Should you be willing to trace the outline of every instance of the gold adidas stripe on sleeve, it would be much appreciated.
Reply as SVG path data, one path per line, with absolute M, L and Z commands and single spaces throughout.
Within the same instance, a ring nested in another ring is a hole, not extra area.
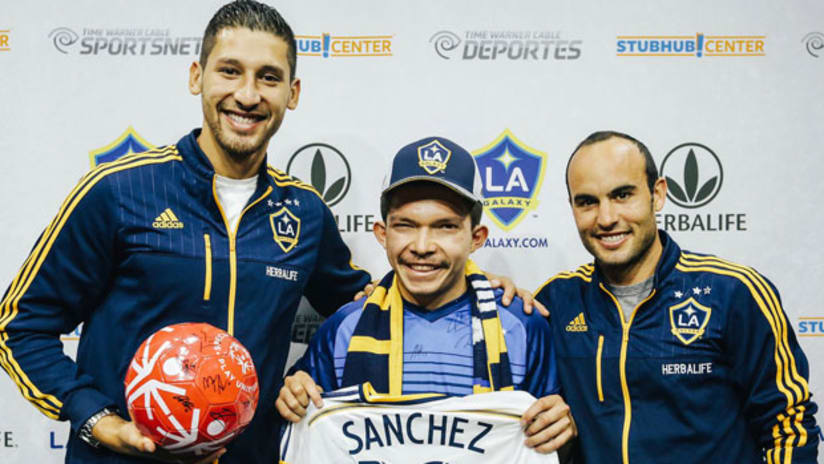
M 768 463 L 780 464 L 792 462 L 792 451 L 794 446 L 804 446 L 807 442 L 807 433 L 800 424 L 803 418 L 803 406 L 795 406 L 809 399 L 809 388 L 807 382 L 798 372 L 794 356 L 788 342 L 787 320 L 776 295 L 772 288 L 760 274 L 751 268 L 733 263 L 716 257 L 683 253 L 675 267 L 682 272 L 707 272 L 734 277 L 747 287 L 760 310 L 770 326 L 774 339 L 774 360 L 776 364 L 776 387 L 786 398 L 787 406 L 783 412 L 778 414 L 773 429 L 774 446 L 767 454 Z M 795 413 L 796 407 L 801 408 L 802 412 Z M 798 443 L 793 445 L 797 437 Z M 793 429 L 793 424 L 798 431 Z
M 53 395 L 44 393 L 35 386 L 15 359 L 11 349 L 6 343 L 9 337 L 5 330 L 8 324 L 15 318 L 19 311 L 18 303 L 33 281 L 49 253 L 54 242 L 74 209 L 93 186 L 107 175 L 124 170 L 148 164 L 154 164 L 181 159 L 175 146 L 168 146 L 142 153 L 125 156 L 113 162 L 103 163 L 85 175 L 65 199 L 56 216 L 47 227 L 13 281 L 6 297 L 0 304 L 0 364 L 13 380 L 24 397 L 46 416 L 57 420 L 63 405 L 61 401 Z
M 535 296 L 539 293 L 548 285 L 553 281 L 559 279 L 566 279 L 579 278 L 589 283 L 592 279 L 591 277 L 595 267 L 591 264 L 580 266 L 580 267 L 573 271 L 568 271 L 560 272 L 551 277 L 538 287 L 538 289 L 534 292 Z

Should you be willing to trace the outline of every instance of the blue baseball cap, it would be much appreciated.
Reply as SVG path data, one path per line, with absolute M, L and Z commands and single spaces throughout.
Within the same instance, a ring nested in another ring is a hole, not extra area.
M 388 193 L 399 186 L 416 181 L 426 181 L 438 183 L 452 190 L 473 203 L 480 203 L 483 199 L 479 172 L 473 156 L 463 148 L 450 140 L 443 137 L 427 137 L 402 147 L 393 158 L 388 171 L 384 178 L 381 198 L 383 202 Z

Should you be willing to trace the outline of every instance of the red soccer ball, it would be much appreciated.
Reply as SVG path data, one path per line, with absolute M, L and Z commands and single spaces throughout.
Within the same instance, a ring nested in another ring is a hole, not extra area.
M 259 396 L 258 380 L 251 356 L 241 343 L 226 332 L 205 323 L 180 323 L 163 328 L 145 340 L 134 355 L 124 380 L 126 400 L 130 416 L 141 432 L 167 451 L 184 454 L 202 455 L 210 453 L 224 446 L 241 432 L 253 418 Z

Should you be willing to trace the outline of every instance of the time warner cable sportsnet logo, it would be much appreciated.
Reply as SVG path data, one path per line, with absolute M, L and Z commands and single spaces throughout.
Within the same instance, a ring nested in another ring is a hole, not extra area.
M 667 197 L 669 202 L 688 210 L 700 210 L 713 201 L 719 193 L 723 184 L 724 172 L 720 159 L 713 150 L 703 144 L 690 142 L 681 144 L 672 149 L 664 158 L 659 169 L 659 175 L 667 180 Z M 714 212 L 690 213 L 686 212 L 677 214 L 667 213 L 656 213 L 656 220 L 659 228 L 669 231 L 747 231 L 747 214 L 742 212 L 726 213 Z
M 505 60 L 518 61 L 578 60 L 581 56 L 582 39 L 566 39 L 560 31 L 508 30 L 499 31 L 489 30 L 471 30 L 458 33 L 446 30 L 435 32 L 428 41 L 433 45 L 436 54 L 446 60 L 454 59 L 461 60 Z
M 706 35 L 699 33 L 693 36 L 685 35 L 652 35 L 648 36 L 638 35 L 625 35 L 617 36 L 616 50 L 617 56 L 623 56 L 627 57 L 638 56 L 711 57 L 718 57 L 745 56 L 754 57 L 765 56 L 766 35 Z
M 488 217 L 505 232 L 509 232 L 519 224 L 538 204 L 537 196 L 542 185 L 546 163 L 546 154 L 529 146 L 517 138 L 510 130 L 506 129 L 488 145 L 472 152 L 480 172 L 484 202 L 484 209 Z M 531 236 L 523 237 L 494 237 L 490 236 L 484 246 L 494 248 L 548 248 L 548 238 Z
M 319 35 L 296 35 L 297 56 L 310 56 L 326 58 L 349 57 L 383 57 L 392 56 L 393 35 L 370 35 L 348 36 L 337 36 L 326 33 Z
M 179 36 L 173 35 L 170 29 L 149 27 L 117 28 L 82 27 L 77 33 L 74 29 L 67 27 L 57 27 L 50 32 L 48 36 L 56 50 L 64 54 L 72 54 L 100 56 L 196 56 L 200 55 L 201 37 Z

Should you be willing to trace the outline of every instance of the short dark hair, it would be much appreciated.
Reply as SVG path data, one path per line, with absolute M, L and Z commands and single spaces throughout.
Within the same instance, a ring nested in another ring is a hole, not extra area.
M 572 159 L 577 152 L 582 148 L 600 142 L 605 141 L 614 137 L 621 138 L 631 142 L 638 148 L 644 159 L 647 184 L 650 192 L 653 192 L 655 183 L 659 176 L 657 168 L 649 150 L 641 141 L 627 134 L 616 131 L 607 130 L 605 131 L 598 131 L 591 134 L 578 144 L 578 146 L 573 151 L 568 160 L 565 173 L 565 179 L 568 196 L 571 196 L 568 177 L 569 169 Z
M 292 29 L 276 9 L 253 0 L 236 0 L 221 7 L 210 20 L 204 32 L 199 60 L 202 67 L 206 66 L 208 57 L 214 47 L 217 34 L 224 28 L 246 28 L 251 30 L 268 32 L 284 40 L 288 46 L 287 58 L 290 68 L 290 80 L 296 76 L 296 43 Z
M 458 212 L 463 216 L 469 215 L 472 229 L 474 229 L 480 223 L 483 210 L 483 206 L 481 202 L 474 202 L 454 192 L 450 189 L 437 183 L 424 181 L 414 181 L 398 187 L 382 195 L 380 201 L 380 210 L 383 221 L 386 221 L 390 209 L 397 207 L 397 202 L 393 200 L 393 192 L 406 186 L 417 185 L 432 184 L 437 185 L 450 192 L 460 199 L 458 205 L 462 209 Z

